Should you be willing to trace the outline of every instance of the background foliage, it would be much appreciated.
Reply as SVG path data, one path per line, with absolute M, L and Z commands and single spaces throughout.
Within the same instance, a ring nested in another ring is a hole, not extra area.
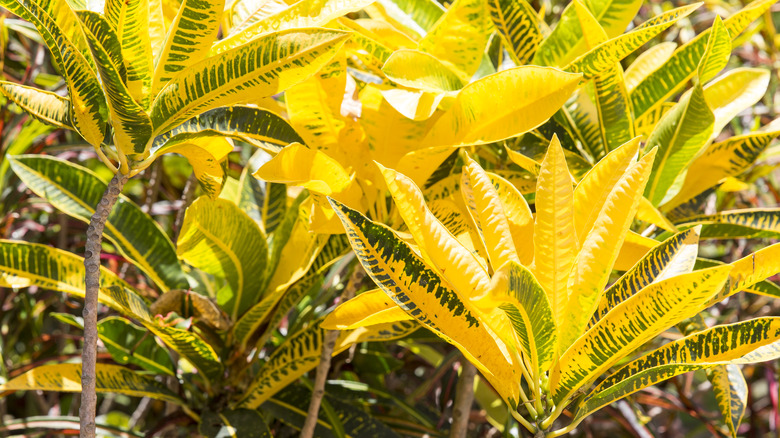
M 320 200 L 297 197 L 301 187 L 345 203 L 360 202 L 371 219 L 397 226 L 402 222 L 383 192 L 370 183 L 378 178 L 367 157 L 397 163 L 406 170 L 429 159 L 440 176 L 459 175 L 465 161 L 460 155 L 433 150 L 402 162 L 412 142 L 389 145 L 378 119 L 389 114 L 402 120 L 410 132 L 428 119 L 437 104 L 478 75 L 493 72 L 507 54 L 519 63 L 529 62 L 532 54 L 497 50 L 499 37 L 475 43 L 477 55 L 469 62 L 434 44 L 428 51 L 454 65 L 452 76 L 434 85 L 414 76 L 403 57 L 420 55 L 397 50 L 418 45 L 406 34 L 360 18 L 381 17 L 391 23 L 410 2 L 381 1 L 374 4 L 363 2 L 328 19 L 349 13 L 339 26 L 363 36 L 350 41 L 329 66 L 285 94 L 255 102 L 286 116 L 304 144 L 315 145 L 324 157 L 290 145 L 279 153 L 330 175 L 297 174 L 273 161 L 256 175 L 275 183 L 261 183 L 251 177 L 271 156 L 257 149 L 257 138 L 233 138 L 217 174 L 225 209 L 234 209 L 267 246 L 268 258 L 284 259 L 283 248 L 275 232 L 287 218 L 289 227 L 311 227 L 320 232 L 342 227 Z M 154 341 L 139 324 L 159 330 L 161 325 L 200 335 L 216 347 L 217 362 L 255 377 L 298 332 L 319 336 L 319 320 L 350 294 L 375 288 L 370 279 L 352 275 L 358 269 L 343 239 L 328 237 L 288 244 L 310 249 L 308 269 L 288 274 L 290 299 L 273 301 L 273 311 L 254 323 L 251 340 L 224 336 L 220 312 L 210 313 L 189 300 L 186 308 L 168 307 L 152 313 L 170 314 L 169 320 L 145 322 L 138 312 L 123 312 L 120 306 L 103 306 L 99 362 L 149 371 L 152 380 L 173 391 L 169 400 L 109 393 L 99 395 L 99 431 L 109 436 L 213 434 L 208 425 L 228 421 L 217 416 L 228 402 L 247 391 L 248 382 L 237 378 L 216 389 L 199 378 L 210 365 L 179 359 L 193 353 Z M 343 351 L 334 356 L 316 436 L 447 436 L 463 356 L 428 330 L 400 329 L 394 342 L 340 342 Z M 91 178 L 92 189 L 112 176 L 89 144 L 71 131 L 40 123 L 0 96 L 0 238 L 48 246 L 83 255 L 86 224 L 78 214 L 67 214 L 67 195 L 51 192 L 38 178 Z M 41 365 L 78 362 L 80 354 L 80 298 L 6 279 L 0 291 L 0 385 Z M 195 292 L 219 300 L 236 274 L 215 271 L 197 250 L 197 229 L 210 227 L 198 195 L 217 196 L 211 185 L 198 186 L 191 163 L 181 155 L 167 153 L 126 185 L 126 212 L 136 207 L 153 218 L 163 236 L 173 242 L 188 274 L 197 278 Z M 698 371 L 673 378 L 605 408 L 585 420 L 575 433 L 582 436 L 694 436 L 731 435 L 705 371 Z M 746 67 L 767 70 L 767 91 L 726 119 L 715 143 L 751 132 L 777 118 L 779 14 L 774 5 L 734 40 L 725 71 Z M 3 80 L 64 94 L 64 85 L 40 36 L 30 24 L 5 11 L 0 16 L 0 63 Z M 0 400 L 0 434 L 71 435 L 78 426 L 75 393 L 32 391 L 6 393 Z M 777 168 L 779 148 L 773 142 L 726 180 L 701 208 L 709 214 L 740 209 L 775 208 L 780 202 Z M 777 433 L 780 423 L 779 380 L 777 362 L 741 366 L 749 391 L 739 435 L 759 437 Z M 519 174 L 537 170 L 551 133 L 537 130 L 530 135 L 468 150 L 482 166 L 499 171 L 526 195 L 533 192 Z M 310 397 L 315 361 L 314 365 L 291 377 L 284 389 L 262 402 L 261 412 L 273 436 L 297 436 Z M 710 2 L 665 29 L 620 61 L 624 70 L 664 44 L 683 45 L 715 26 L 715 15 L 730 17 L 748 2 Z M 527 436 L 488 384 L 478 379 L 468 436 Z M 587 130 L 587 120 L 570 101 L 571 115 L 581 132 L 561 137 L 573 175 L 580 178 L 594 160 L 623 142 L 617 132 L 596 134 Z M 777 241 L 777 229 L 725 230 L 714 220 L 704 232 L 737 234 L 735 239 L 702 241 L 699 257 L 729 263 Z M 704 313 L 705 324 L 730 323 L 760 316 L 780 316 L 780 301 L 772 283 L 765 283 L 765 295 L 738 293 Z M 104 243 L 103 265 L 151 304 L 164 293 L 159 282 L 128 260 L 121 243 L 109 237 Z M 253 2 L 235 2 L 224 20 L 222 36 L 240 35 L 215 44 L 215 53 L 242 42 L 240 36 L 262 28 L 251 20 L 240 22 Z M 531 1 L 530 5 L 545 16 L 537 40 L 541 40 L 560 23 L 567 1 Z M 375 148 L 370 154 L 363 150 L 343 88 L 360 83 L 353 93 L 361 95 L 363 129 Z M 642 219 L 657 226 L 656 237 L 667 224 L 683 225 L 691 216 L 669 207 L 657 215 L 649 208 Z M 408 9 L 416 26 L 430 28 L 450 3 L 422 2 L 429 9 Z M 631 21 L 633 27 L 685 3 L 647 1 Z M 424 92 L 408 105 L 406 91 L 383 89 L 366 79 L 366 72 Z M 245 410 L 224 412 L 236 425 L 254 420 Z M 471 141 L 467 134 L 438 134 L 446 144 Z M 678 339 L 682 332 L 672 329 L 661 334 L 661 341 Z M 174 16 L 178 2 L 163 2 L 166 16 Z M 372 53 L 370 35 L 380 35 L 387 46 L 378 44 Z M 241 371 L 239 357 L 251 357 L 251 369 Z M 682 88 L 669 96 L 671 103 L 685 99 Z M 576 137 L 581 147 L 566 148 L 566 138 Z M 242 225 L 211 224 L 222 232 Z M 270 273 L 247 281 L 272 282 Z M 187 410 L 195 411 L 206 426 L 199 426 Z M 191 204 L 188 217 L 176 218 L 180 210 Z M 268 9 L 288 7 L 274 1 L 264 3 Z M 361 183 L 354 183 L 345 169 L 353 169 Z M 251 253 L 241 262 L 258 263 Z M 415 68 L 423 69 L 420 59 L 412 59 Z M 778 128 L 772 124 L 764 132 L 774 133 Z M 321 177 L 327 188 L 314 184 Z

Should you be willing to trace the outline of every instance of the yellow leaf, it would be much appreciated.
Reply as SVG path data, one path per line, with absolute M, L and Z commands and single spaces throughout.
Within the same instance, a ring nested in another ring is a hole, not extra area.
M 322 328 L 331 330 L 335 329 L 345 330 L 378 324 L 410 320 L 414 319 L 401 308 L 381 289 L 375 289 L 360 294 L 340 305 L 329 314 L 321 324 Z
M 487 173 L 473 160 L 464 154 L 465 161 L 461 183 L 461 189 L 464 200 L 485 246 L 493 271 L 497 271 L 501 266 L 510 261 L 521 264 L 516 250 L 505 211 L 496 189 Z
M 452 107 L 434 124 L 423 142 L 430 146 L 439 146 L 490 143 L 522 134 L 540 125 L 555 113 L 563 105 L 579 84 L 581 75 L 563 72 L 553 68 L 530 66 L 523 66 L 502 71 L 483 78 L 468 85 L 459 92 Z M 495 100 L 500 97 L 500 106 Z
M 599 214 L 592 228 L 588 233 L 576 258 L 568 278 L 568 287 L 569 297 L 564 310 L 563 321 L 559 330 L 561 351 L 565 351 L 585 329 L 598 304 L 611 272 L 624 238 L 632 222 L 650 172 L 655 154 L 654 149 L 631 166 L 614 186 L 606 199 L 598 204 Z
M 578 243 L 574 222 L 574 197 L 571 177 L 564 156 L 563 149 L 555 135 L 549 145 L 547 154 L 542 162 L 538 179 L 535 204 L 537 209 L 534 230 L 534 261 L 531 270 L 546 292 L 552 307 L 556 323 L 559 328 L 564 319 L 564 310 L 568 300 L 567 279 L 577 253 Z
M 377 163 L 400 214 L 409 229 L 425 260 L 432 266 L 464 297 L 470 298 L 488 293 L 489 277 L 473 254 L 457 240 L 431 212 L 426 205 L 422 192 L 409 178 L 393 170 L 385 168 Z

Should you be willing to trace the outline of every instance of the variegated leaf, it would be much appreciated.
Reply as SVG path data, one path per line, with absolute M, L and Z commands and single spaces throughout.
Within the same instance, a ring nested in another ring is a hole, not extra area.
M 254 98 L 270 96 L 279 93 L 312 75 L 328 62 L 343 44 L 348 35 L 339 31 L 315 29 L 294 29 L 274 33 L 211 57 L 192 65 L 182 72 L 160 91 L 152 105 L 151 116 L 155 130 L 155 134 L 159 134 L 198 114 L 210 109 L 242 102 L 250 95 Z
M 152 218 L 126 197 L 121 195 L 108 217 L 104 233 L 105 237 L 115 244 L 118 251 L 152 279 L 154 283 L 164 290 L 175 288 L 186 288 L 188 284 L 176 255 L 171 241 L 160 227 Z M 63 212 L 86 223 L 88 223 L 107 186 L 95 173 L 83 167 L 49 156 L 22 155 L 10 158 L 12 168 L 28 187 Z
M 134 397 L 146 397 L 176 404 L 184 404 L 183 400 L 161 383 L 150 377 L 144 376 L 133 370 L 121 366 L 98 363 L 95 369 L 95 390 L 100 393 L 104 392 L 122 394 Z M 35 390 L 69 392 L 81 392 L 81 364 L 70 363 L 39 366 L 0 385 L 0 392 L 7 391 L 28 391 Z
M 217 297 L 219 305 L 226 310 L 232 321 L 236 321 L 243 313 L 259 300 L 268 279 L 263 275 L 268 255 L 266 239 L 258 225 L 233 203 L 222 199 L 211 200 L 201 197 L 194 202 L 187 210 L 177 244 L 177 253 L 183 260 L 207 273 L 223 278 L 228 282 L 229 287 L 221 290 Z
M 608 377 L 592 390 L 580 406 L 575 416 L 577 420 L 582 418 L 610 403 L 648 386 L 683 373 L 720 364 L 760 362 L 780 357 L 780 350 L 776 342 L 780 337 L 780 318 L 758 318 L 734 324 L 718 326 L 692 334 L 668 344 L 626 365 Z
M 358 212 L 334 200 L 330 201 L 348 231 L 348 236 L 357 256 L 372 279 L 400 306 L 421 323 L 446 341 L 452 343 L 492 381 L 510 406 L 517 406 L 519 398 L 517 386 L 508 382 L 516 382 L 519 377 L 514 358 L 508 355 L 502 342 L 480 318 L 470 303 L 460 296 L 419 258 L 408 245 L 397 237 L 389 228 L 371 221 Z
M 152 84 L 152 96 L 157 96 L 173 78 L 180 74 L 186 74 L 187 70 L 206 58 L 213 42 L 216 38 L 224 8 L 225 0 L 182 0 L 177 13 L 168 30 L 165 42 L 155 60 L 155 66 Z
M 553 399 L 557 404 L 569 399 L 577 389 L 589 383 L 618 361 L 666 329 L 684 319 L 698 313 L 726 282 L 732 266 L 727 265 L 677 276 L 649 285 L 614 308 L 571 345 L 552 369 L 550 383 Z M 592 354 L 593 351 L 599 351 L 597 355 Z
M 7 98 L 33 117 L 45 123 L 61 128 L 75 130 L 71 117 L 70 108 L 71 104 L 69 99 L 51 92 L 9 82 L 0 81 L 0 91 Z

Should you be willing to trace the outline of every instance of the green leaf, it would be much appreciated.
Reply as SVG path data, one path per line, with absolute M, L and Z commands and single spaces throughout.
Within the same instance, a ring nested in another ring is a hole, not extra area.
M 95 373 L 95 379 L 96 391 L 100 393 L 116 393 L 136 397 L 145 397 L 183 405 L 184 401 L 162 384 L 149 377 L 143 376 L 137 372 L 120 366 L 97 363 Z M 37 390 L 67 392 L 81 392 L 81 364 L 74 364 L 69 363 L 39 366 L 0 385 L 0 393 L 7 391 L 22 391 Z
M 209 380 L 214 379 L 222 374 L 223 367 L 218 356 L 210 345 L 197 335 L 189 331 L 169 326 L 154 317 L 144 303 L 137 300 L 133 301 L 128 299 L 127 291 L 117 286 L 112 286 L 101 290 L 120 305 L 123 313 L 135 319 L 151 332 L 162 340 L 162 342 L 175 351 L 183 358 L 187 360 L 202 373 Z
M 282 147 L 295 142 L 303 143 L 302 139 L 286 120 L 270 111 L 258 108 L 245 106 L 232 106 L 212 109 L 189 119 L 179 125 L 155 138 L 151 148 L 151 153 L 159 155 L 167 148 L 187 142 L 193 139 L 208 137 L 228 137 L 254 144 L 277 153 Z
M 181 73 L 159 92 L 152 106 L 151 116 L 156 135 L 162 133 L 183 121 L 209 109 L 241 102 L 250 94 L 256 99 L 277 94 L 309 77 L 330 61 L 349 36 L 344 32 L 319 29 L 293 29 L 267 35 L 194 64 Z
M 183 0 L 175 16 L 169 26 L 165 42 L 154 63 L 155 67 L 153 81 L 152 96 L 156 96 L 174 78 L 180 74 L 188 74 L 187 70 L 206 58 L 218 32 L 221 18 L 224 8 L 225 0 Z
M 694 89 L 682 97 L 679 103 L 668 113 L 663 116 L 649 137 L 646 148 L 659 148 L 645 192 L 645 197 L 655 206 L 659 206 L 666 200 L 670 199 L 679 192 L 686 169 L 708 140 L 712 132 L 715 118 L 704 97 L 702 88 L 698 81 L 694 81 Z
M 241 408 L 256 409 L 272 396 L 296 380 L 306 372 L 316 367 L 320 360 L 324 331 L 320 328 L 318 323 L 313 323 L 309 327 L 289 336 L 271 355 L 255 376 L 251 385 L 237 404 Z
M 718 184 L 724 178 L 738 175 L 745 171 L 757 160 L 774 138 L 780 135 L 780 119 L 766 126 L 759 131 L 732 137 L 726 140 L 709 145 L 701 155 L 694 159 L 689 168 L 679 193 L 661 207 L 663 211 L 670 211 Z
M 719 212 L 712 215 L 697 215 L 674 221 L 675 225 L 686 226 L 701 224 L 702 228 L 701 237 L 708 239 L 758 238 L 775 238 L 780 237 L 780 209 L 774 208 L 754 208 Z
M 120 364 L 132 363 L 152 372 L 160 374 L 175 375 L 175 367 L 167 351 L 158 345 L 148 331 L 122 318 L 112 316 L 98 321 L 98 336 L 115 361 Z
M 151 278 L 162 290 L 187 288 L 188 284 L 171 242 L 160 227 L 152 218 L 126 197 L 120 195 L 106 222 L 104 236 L 114 244 L 120 253 Z M 59 210 L 86 223 L 88 223 L 107 186 L 95 173 L 81 166 L 50 156 L 21 155 L 9 158 L 13 169 L 20 178 L 33 192 L 47 200 Z
M 714 394 L 719 408 L 728 427 L 732 437 L 736 438 L 738 429 L 745 411 L 747 404 L 748 386 L 740 369 L 737 365 L 730 364 L 726 365 L 716 366 L 708 370 L 707 376 L 713 386 L 712 390 Z
M 177 253 L 185 261 L 203 271 L 225 279 L 230 286 L 219 291 L 217 295 L 218 303 L 229 315 L 234 322 L 260 298 L 268 279 L 264 273 L 268 256 L 266 237 L 255 222 L 233 203 L 222 199 L 211 200 L 201 196 L 187 210 L 177 244 Z
M 56 21 L 38 1 L 30 0 L 0 0 L 0 5 L 27 21 L 33 23 L 52 53 L 52 58 L 59 71 L 65 76 L 71 102 L 72 120 L 79 133 L 93 146 L 99 147 L 105 136 L 107 109 L 101 86 L 96 75 L 87 59 L 63 32 L 62 21 Z M 72 12 L 64 0 L 54 0 L 48 6 L 63 17 Z
M 4 287 L 12 287 L 21 288 L 33 285 L 83 298 L 85 294 L 85 276 L 84 259 L 74 254 L 45 245 L 7 240 L 0 240 L 0 284 Z M 100 278 L 102 287 L 117 286 L 125 288 L 131 288 L 113 272 L 101 266 Z M 104 294 L 99 294 L 98 298 L 99 302 L 121 312 L 122 307 Z M 137 300 L 143 300 L 138 296 L 133 294 Z
M 722 364 L 752 363 L 770 360 L 780 357 L 780 349 L 776 341 L 780 338 L 780 318 L 770 317 L 754 319 L 734 324 L 717 326 L 685 337 L 669 343 L 642 357 L 627 364 L 608 377 L 589 393 L 575 415 L 575 419 L 581 419 L 604 406 L 648 386 L 686 372 Z
M 594 47 L 570 63 L 564 70 L 572 72 L 582 72 L 585 79 L 590 79 L 613 68 L 615 64 L 681 19 L 687 16 L 702 5 L 702 3 L 696 3 L 677 8 L 655 17 L 626 33 L 603 42 Z
M 394 431 L 362 410 L 358 409 L 354 405 L 331 396 L 326 393 L 324 401 L 328 403 L 334 410 L 344 430 L 346 437 L 353 438 L 365 437 L 388 438 L 397 438 L 398 436 Z M 261 405 L 261 409 L 293 427 L 299 430 L 305 419 L 307 414 L 306 406 L 311 398 L 311 391 L 301 386 L 289 386 Z M 321 406 L 313 436 L 324 438 L 335 438 L 333 427 L 327 420 L 325 408 Z
M 537 12 L 524 0 L 487 0 L 487 7 L 494 25 L 504 42 L 509 53 L 516 65 L 525 65 L 532 59 L 535 52 L 542 39 L 541 25 Z
M 199 432 L 206 437 L 211 438 L 243 437 L 250 438 L 268 438 L 272 437 L 271 433 L 262 415 L 258 411 L 246 409 L 228 410 L 217 412 L 207 409 L 201 416 L 201 421 L 199 427 Z
M 510 298 L 499 307 L 507 314 L 518 337 L 522 351 L 530 361 L 533 375 L 538 377 L 543 375 L 553 361 L 558 341 L 555 322 L 550 303 L 544 290 L 528 269 L 514 262 L 509 262 L 495 273 L 492 282 L 498 286 L 497 291 L 506 291 L 506 297 L 493 297 L 500 300 Z
M 75 130 L 71 120 L 70 107 L 71 104 L 69 99 L 58 95 L 52 92 L 46 91 L 9 82 L 0 81 L 0 92 L 10 100 L 36 119 L 48 124 L 61 128 Z
M 100 15 L 94 12 L 86 11 L 79 11 L 78 15 L 84 26 L 84 31 L 96 62 L 108 102 L 111 124 L 114 130 L 114 140 L 118 149 L 125 155 L 142 154 L 146 151 L 151 137 L 152 127 L 150 118 L 139 104 L 134 100 L 125 84 L 126 80 L 126 72 L 119 39 L 109 23 Z
M 542 41 L 533 59 L 533 64 L 549 66 L 565 66 L 588 49 L 575 9 L 573 1 L 564 10 L 559 21 L 549 36 Z M 638 11 L 642 3 L 640 0 L 584 0 L 583 3 L 604 29 L 609 37 L 613 38 L 623 33 Z
M 718 31 L 713 42 L 718 41 L 719 48 L 724 46 L 723 38 L 724 32 L 719 28 L 713 28 L 701 33 L 688 43 L 677 49 L 669 60 L 639 83 L 630 94 L 635 118 L 639 118 L 661 104 L 678 91 L 695 75 L 700 62 L 707 50 L 709 39 L 714 30 Z M 735 39 L 753 20 L 760 17 L 776 0 L 756 0 L 743 8 L 723 22 L 726 31 L 731 40 Z M 710 75 L 716 67 L 716 64 L 712 64 L 704 70 Z

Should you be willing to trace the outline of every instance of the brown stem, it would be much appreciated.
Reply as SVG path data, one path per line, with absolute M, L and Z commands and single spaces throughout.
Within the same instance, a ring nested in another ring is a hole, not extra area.
M 456 391 L 456 395 L 453 408 L 453 421 L 450 434 L 450 438 L 465 438 L 467 435 L 469 418 L 474 398 L 474 382 L 476 374 L 476 368 L 469 361 L 464 359 L 461 363 L 462 367 L 461 373 L 458 380 Z
M 100 283 L 100 256 L 103 230 L 108 216 L 128 179 L 127 175 L 117 173 L 109 183 L 107 188 L 95 210 L 88 227 L 84 265 L 85 265 L 85 302 L 83 312 L 84 334 L 84 342 L 82 356 L 82 387 L 80 413 L 80 438 L 95 438 L 96 426 L 95 420 L 97 399 L 96 392 L 96 381 L 97 331 L 97 308 Z
M 301 431 L 300 438 L 312 438 L 316 426 L 321 403 L 325 393 L 325 385 L 330 367 L 331 359 L 335 344 L 339 334 L 339 330 L 325 330 L 321 355 L 320 362 L 317 368 L 312 392 L 312 396 L 305 421 Z M 348 284 L 341 296 L 341 302 L 351 299 L 362 282 L 365 273 L 361 267 L 357 265 L 350 278 Z

